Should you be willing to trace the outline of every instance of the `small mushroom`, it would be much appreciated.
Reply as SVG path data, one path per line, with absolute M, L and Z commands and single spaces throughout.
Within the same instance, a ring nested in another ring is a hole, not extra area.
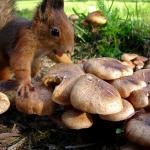
M 127 66 L 133 69 L 135 68 L 135 64 L 132 63 L 132 61 L 123 61 L 122 64 Z
M 63 122 L 65 126 L 71 129 L 75 129 L 77 130 L 81 129 L 90 128 L 93 124 L 92 118 L 91 115 L 84 112 L 81 112 L 77 110 L 73 109 L 71 110 L 69 110 L 63 113 L 61 117 L 62 118 L 62 122 Z
M 149 59 L 147 57 L 139 56 L 137 57 L 133 60 L 145 62 Z
M 10 106 L 10 102 L 8 98 L 4 93 L 0 92 L 0 114 L 3 114 L 4 113 L 8 110 Z
M 150 81 L 150 69 L 143 69 L 139 70 L 135 72 L 134 71 L 133 77 L 134 75 L 134 78 L 145 81 L 147 83 L 149 83 Z
M 120 95 L 116 89 L 113 86 L 91 74 L 87 74 L 82 76 L 75 82 L 77 83 L 73 86 L 70 97 L 72 106 L 75 108 L 84 112 L 86 112 L 94 114 L 102 114 L 104 115 L 116 113 L 121 111 L 123 107 L 122 105 L 122 101 Z
M 125 53 L 121 56 L 121 60 L 126 61 L 130 61 L 138 57 L 138 55 L 136 54 Z
M 133 91 L 128 98 L 129 101 L 133 104 L 134 108 L 141 109 L 139 108 L 143 108 L 149 105 L 149 101 L 150 91 L 150 85 L 147 85 L 147 86 L 139 90 Z
M 101 11 L 96 11 L 89 13 L 89 14 L 86 19 L 86 22 L 90 23 L 94 26 L 96 26 L 106 24 L 107 20 L 106 19 Z
M 74 24 L 79 18 L 79 16 L 75 14 L 71 14 L 69 17 L 69 18 Z
M 150 147 L 150 113 L 144 113 L 146 114 L 141 113 L 143 114 L 139 114 L 135 116 L 127 122 L 125 129 L 125 134 L 126 136 L 130 141 L 146 147 Z
M 22 99 L 22 97 L 18 96 L 16 96 L 15 103 L 16 103 L 16 107 L 19 111 L 29 114 L 36 114 L 42 116 L 48 115 L 49 117 L 53 112 L 54 108 L 54 104 L 51 99 L 52 95 L 52 91 L 51 91 L 44 86 L 41 82 L 33 81 L 34 90 L 30 92 L 30 94 L 29 96 Z
M 70 94 L 72 87 L 75 83 L 76 81 L 80 76 L 85 74 L 81 66 L 77 64 L 57 64 L 51 68 L 49 72 L 43 79 L 43 81 L 46 86 L 50 86 L 55 84 L 54 90 L 52 96 L 52 100 L 56 103 L 62 105 L 70 105 Z
M 108 58 L 105 57 L 101 58 L 95 58 L 87 60 L 84 64 L 84 66 L 83 66 L 86 73 L 90 73 L 95 75 L 100 78 L 106 80 L 111 80 L 119 78 L 124 76 L 128 76 L 133 74 L 133 69 L 132 69 L 129 67 L 125 65 L 124 65 L 118 60 L 112 58 Z
M 133 62 L 134 66 L 135 64 L 136 70 L 142 69 L 144 66 L 144 62 L 139 60 L 134 60 Z
M 143 89 L 141 88 L 146 87 L 146 83 L 142 80 L 134 78 L 134 76 L 126 76 L 128 77 L 123 77 L 119 79 L 117 79 L 111 82 L 111 83 L 119 92 L 122 98 L 126 98 L 130 96 L 131 92 L 135 91 L 136 90 Z
M 119 112 L 114 114 L 106 115 L 99 115 L 101 119 L 107 120 L 110 121 L 122 121 L 127 119 L 134 115 L 135 112 L 133 107 L 131 103 L 124 99 L 122 100 L 123 102 L 123 109 Z

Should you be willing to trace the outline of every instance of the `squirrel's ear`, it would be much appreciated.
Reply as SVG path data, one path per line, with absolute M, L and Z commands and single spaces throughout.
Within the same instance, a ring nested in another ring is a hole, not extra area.
M 48 5 L 53 9 L 63 9 L 64 7 L 64 0 L 48 0 Z
M 43 0 L 40 6 L 40 9 L 42 13 L 46 13 L 45 12 L 47 8 L 50 9 L 63 9 L 64 7 L 64 0 Z
M 48 0 L 43 0 L 40 7 L 42 13 L 44 13 L 48 4 Z

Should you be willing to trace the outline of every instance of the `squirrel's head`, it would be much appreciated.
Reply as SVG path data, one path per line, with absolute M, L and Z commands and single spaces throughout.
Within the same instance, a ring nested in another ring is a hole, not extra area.
M 73 28 L 67 17 L 64 12 L 64 0 L 43 0 L 43 1 L 38 8 L 33 20 L 33 25 L 32 23 L 33 30 L 36 34 L 36 35 L 40 42 L 43 47 L 48 50 L 57 54 L 58 55 L 60 55 L 67 52 L 71 53 L 73 52 L 74 44 L 74 33 Z

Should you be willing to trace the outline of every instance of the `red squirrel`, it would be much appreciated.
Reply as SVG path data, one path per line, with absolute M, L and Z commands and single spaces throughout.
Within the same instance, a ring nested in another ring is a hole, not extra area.
M 70 53 L 73 51 L 74 43 L 74 33 L 73 28 L 64 12 L 64 0 L 43 0 L 39 5 L 31 21 L 24 19 L 16 17 L 14 8 L 15 4 L 14 0 L 0 0 L 0 60 L 0 80 L 3 81 L 10 79 L 11 72 L 10 69 L 15 73 L 16 80 L 19 84 L 18 90 L 18 94 L 22 97 L 28 94 L 32 90 L 34 89 L 31 82 L 31 74 L 34 69 L 37 68 L 40 56 L 44 55 L 48 55 L 53 58 L 54 55 L 60 56 L 64 53 Z

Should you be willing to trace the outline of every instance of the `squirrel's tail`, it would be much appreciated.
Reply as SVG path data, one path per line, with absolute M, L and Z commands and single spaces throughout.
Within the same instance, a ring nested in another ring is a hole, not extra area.
M 0 84 L 0 92 L 8 91 L 17 89 L 19 85 L 19 83 L 15 80 L 9 80 L 7 81 L 1 81 Z
M 13 0 L 0 0 L 0 29 L 1 29 L 9 22 L 15 17 L 15 1 Z

